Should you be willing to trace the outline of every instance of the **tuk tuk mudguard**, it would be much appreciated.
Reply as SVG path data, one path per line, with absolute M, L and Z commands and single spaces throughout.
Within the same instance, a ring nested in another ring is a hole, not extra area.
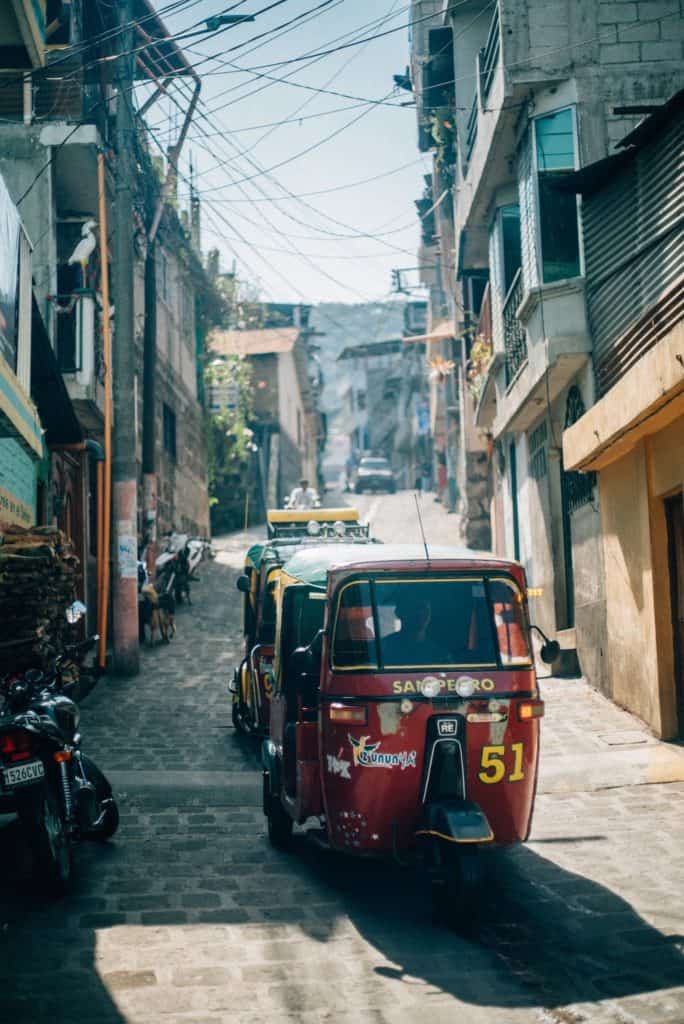
M 417 837 L 430 837 L 450 843 L 459 844 L 480 844 L 492 842 L 494 834 L 482 809 L 473 801 L 455 798 L 444 798 L 432 802 L 425 807 L 421 826 L 416 832 Z

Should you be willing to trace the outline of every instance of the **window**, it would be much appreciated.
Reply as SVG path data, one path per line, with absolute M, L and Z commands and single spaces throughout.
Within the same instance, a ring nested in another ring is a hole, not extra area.
M 517 203 L 500 208 L 501 226 L 502 260 L 503 284 L 503 297 L 507 295 L 521 265 L 520 209 Z
M 528 443 L 529 451 L 529 457 L 528 468 L 530 477 L 536 480 L 546 477 L 547 473 L 547 444 L 548 432 L 547 421 L 543 420 L 530 434 Z
M 334 650 L 333 660 L 336 667 L 377 667 L 375 636 L 370 585 L 366 580 L 347 585 L 341 593 L 335 626 L 333 642 Z
M 176 434 L 176 416 L 169 406 L 164 403 L 163 408 L 163 448 L 175 463 L 177 457 Z
M 528 637 L 529 633 L 523 597 L 521 592 L 512 580 L 503 578 L 489 580 L 488 584 L 501 662 L 503 667 L 512 667 L 530 664 L 530 657 Z
M 535 120 L 535 142 L 538 183 L 540 239 L 542 282 L 551 282 L 580 275 L 579 235 L 577 201 L 574 193 L 559 190 L 556 186 L 559 177 L 576 168 L 573 110 L 569 108 Z
M 376 669 L 379 664 L 385 669 L 413 671 L 434 666 L 495 667 L 497 660 L 486 582 L 482 577 L 420 578 L 362 580 L 348 584 L 341 591 L 337 607 L 332 643 L 333 667 L 349 669 Z

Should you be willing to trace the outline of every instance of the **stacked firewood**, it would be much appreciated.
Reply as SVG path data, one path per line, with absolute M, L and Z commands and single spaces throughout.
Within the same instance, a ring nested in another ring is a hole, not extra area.
M 33 667 L 47 669 L 71 634 L 65 615 L 66 609 L 76 598 L 78 563 L 71 543 L 61 531 L 53 527 L 24 528 L 10 525 L 0 527 L 0 675 Z

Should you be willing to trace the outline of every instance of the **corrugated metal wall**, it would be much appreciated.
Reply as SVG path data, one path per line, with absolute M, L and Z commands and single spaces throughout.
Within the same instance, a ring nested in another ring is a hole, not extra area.
M 586 262 L 587 300 L 594 345 L 594 357 L 598 394 L 604 394 L 662 336 L 681 311 L 681 303 L 669 301 L 667 317 L 658 317 L 658 330 L 652 330 L 653 317 L 648 315 L 666 294 L 671 298 L 673 290 L 684 273 L 684 119 L 680 115 L 675 123 L 667 127 L 661 136 L 645 146 L 611 183 L 585 199 L 582 208 Z

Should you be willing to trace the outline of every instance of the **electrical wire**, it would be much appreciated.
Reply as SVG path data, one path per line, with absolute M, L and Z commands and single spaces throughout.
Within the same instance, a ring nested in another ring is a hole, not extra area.
M 297 199 L 333 193 L 365 185 L 389 177 L 406 169 L 423 163 L 423 156 L 417 159 L 364 179 L 324 189 L 299 194 L 293 198 Z M 212 202 L 217 203 L 242 204 L 244 203 L 282 202 L 284 196 L 267 196 L 260 198 L 239 199 L 235 198 L 219 198 L 213 197 Z M 189 193 L 179 198 L 189 198 Z M 224 137 L 226 132 L 217 133 Z M 229 183 L 226 187 L 231 187 Z

